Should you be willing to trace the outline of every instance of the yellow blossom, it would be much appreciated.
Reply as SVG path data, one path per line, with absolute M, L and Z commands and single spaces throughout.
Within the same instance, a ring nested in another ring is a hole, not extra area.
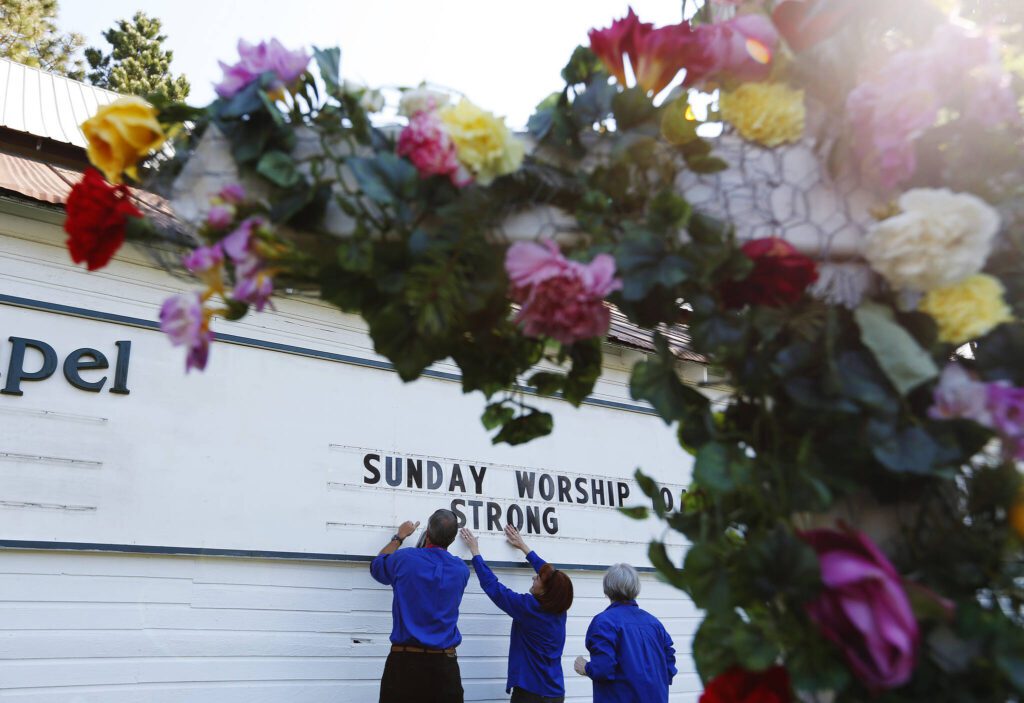
M 803 134 L 805 118 L 804 94 L 802 90 L 795 90 L 783 84 L 771 83 L 745 83 L 732 92 L 722 92 L 719 101 L 722 118 L 733 126 L 744 139 L 770 147 L 799 140 Z
M 976 274 L 952 285 L 930 290 L 919 303 L 919 310 L 932 316 L 937 321 L 940 341 L 956 344 L 961 344 L 984 335 L 996 326 L 1013 319 L 1009 308 L 1003 299 L 1004 289 L 999 280 L 987 274 Z
M 93 116 L 82 124 L 81 128 L 88 142 L 87 155 L 92 164 L 102 171 L 107 180 L 113 183 L 120 183 L 124 172 L 135 179 L 137 162 L 162 144 L 167 139 L 157 119 L 156 109 L 143 99 L 136 97 L 123 97 L 107 105 L 101 106 Z
M 1011 508 L 1008 515 L 1010 525 L 1019 538 L 1024 542 L 1024 495 L 1019 494 Z
M 487 185 L 497 177 L 516 171 L 522 163 L 524 152 L 523 143 L 510 132 L 502 120 L 463 98 L 458 104 L 443 107 L 438 113 L 456 149 L 456 154 L 461 164 L 467 168 L 481 185 Z

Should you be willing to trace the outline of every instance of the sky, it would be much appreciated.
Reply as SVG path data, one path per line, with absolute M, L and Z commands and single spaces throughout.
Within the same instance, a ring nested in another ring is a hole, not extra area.
M 630 3 L 641 19 L 659 25 L 679 22 L 682 16 L 682 0 L 519 0 L 513 3 L 488 0 L 143 0 L 61 0 L 58 21 L 62 30 L 83 33 L 87 46 L 108 47 L 100 34 L 117 20 L 141 10 L 162 20 L 167 47 L 174 52 L 173 71 L 187 75 L 193 87 L 188 102 L 201 105 L 213 100 L 212 84 L 222 76 L 217 61 L 233 62 L 237 56 L 236 44 L 239 37 L 254 41 L 276 37 L 288 48 L 301 46 L 342 47 L 342 77 L 374 86 L 414 86 L 424 80 L 456 89 L 485 109 L 507 117 L 511 126 L 523 127 L 534 106 L 546 95 L 562 87 L 559 73 L 576 45 L 587 42 L 587 29 L 604 26 L 624 15 Z

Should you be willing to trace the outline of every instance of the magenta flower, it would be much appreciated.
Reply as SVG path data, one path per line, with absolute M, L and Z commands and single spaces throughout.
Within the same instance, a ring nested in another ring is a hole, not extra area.
M 637 84 L 645 91 L 657 95 L 668 85 L 683 68 L 687 68 L 687 82 L 693 74 L 704 72 L 708 63 L 707 55 L 697 39 L 698 35 L 692 30 L 686 21 L 678 24 L 652 29 L 638 25 L 633 34 L 632 51 L 629 55 L 633 68 Z
M 979 381 L 961 365 L 956 363 L 949 363 L 943 369 L 939 382 L 933 392 L 933 404 L 928 410 L 928 416 L 935 420 L 968 419 L 987 427 L 991 426 L 991 415 L 988 408 L 989 391 L 986 384 Z
M 253 45 L 241 38 L 238 43 L 239 61 L 232 66 L 219 62 L 224 74 L 222 81 L 214 87 L 220 98 L 231 98 L 265 73 L 274 73 L 276 81 L 267 88 L 271 91 L 279 90 L 299 79 L 305 71 L 310 59 L 309 54 L 303 49 L 292 51 L 286 49 L 275 39 Z
M 221 201 L 228 204 L 237 205 L 243 202 L 246 197 L 246 192 L 244 187 L 238 183 L 231 183 L 221 188 L 216 197 Z
M 841 649 L 852 671 L 868 689 L 875 692 L 899 686 L 909 680 L 915 666 L 920 633 L 899 575 L 884 554 L 863 533 L 828 530 L 814 530 L 799 534 L 818 554 L 823 588 L 817 599 L 805 606 L 808 615 L 825 637 Z
M 258 311 L 262 311 L 268 302 L 273 292 L 273 280 L 264 260 L 259 254 L 256 247 L 255 231 L 267 225 L 266 221 L 259 217 L 250 217 L 243 221 L 236 230 L 225 237 L 221 242 L 222 249 L 234 263 L 235 271 L 235 287 L 232 293 L 234 299 L 254 305 Z
M 510 295 L 513 301 L 521 306 L 515 321 L 522 327 L 524 335 L 532 337 L 550 337 L 566 345 L 582 340 L 600 336 L 607 332 L 611 314 L 602 300 L 610 293 L 621 288 L 621 280 L 615 278 L 615 260 L 608 254 L 599 254 L 588 265 L 567 260 L 552 241 L 542 243 L 518 242 L 510 247 L 506 255 L 505 267 L 512 285 Z
M 223 262 L 223 253 L 218 245 L 214 245 L 207 247 L 200 247 L 191 252 L 183 258 L 183 264 L 189 271 L 195 275 L 202 276 L 209 272 L 220 268 Z
M 686 84 L 692 85 L 706 77 L 713 76 L 717 78 L 727 77 L 742 81 L 758 81 L 767 79 L 771 70 L 771 63 L 779 44 L 779 35 L 771 19 L 764 15 L 754 13 L 736 16 L 730 20 L 709 25 L 702 25 L 695 30 L 696 39 L 702 50 L 693 56 L 703 56 L 705 61 L 704 67 L 696 65 L 688 68 Z
M 408 158 L 416 167 L 422 179 L 438 174 L 448 176 L 452 183 L 459 187 L 467 186 L 472 179 L 468 172 L 460 164 L 457 158 L 456 148 L 435 112 L 419 111 L 411 117 L 408 124 L 400 133 L 397 145 L 398 155 Z
M 206 221 L 206 225 L 213 230 L 223 230 L 228 228 L 233 223 L 236 213 L 234 206 L 229 204 L 214 204 L 207 213 Z
M 202 296 L 198 293 L 176 295 L 165 300 L 159 314 L 161 330 L 167 335 L 174 346 L 185 345 L 188 349 L 186 361 L 186 371 L 196 368 L 203 371 L 207 363 L 210 343 L 213 339 L 213 334 L 209 329 L 209 318 L 204 311 Z
M 993 428 L 1000 433 L 1007 448 L 1007 453 L 1017 459 L 1024 459 L 1024 388 L 1015 387 L 1001 382 L 987 383 L 988 399 L 988 408 L 991 414 Z
M 623 56 L 628 55 L 635 70 L 636 58 L 634 46 L 634 35 L 638 32 L 647 32 L 653 29 L 653 23 L 641 23 L 630 6 L 626 17 L 614 21 L 610 27 L 605 29 L 591 29 L 588 33 L 591 50 L 620 85 L 627 85 Z

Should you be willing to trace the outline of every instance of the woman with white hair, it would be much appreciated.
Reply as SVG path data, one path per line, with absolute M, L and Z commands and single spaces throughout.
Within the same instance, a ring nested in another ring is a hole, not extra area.
M 585 642 L 592 659 L 577 657 L 574 667 L 577 673 L 593 680 L 593 703 L 667 703 L 670 685 L 677 672 L 673 642 L 665 628 L 654 616 L 639 608 L 636 599 L 640 591 L 640 577 L 632 566 L 620 563 L 610 566 L 603 579 L 604 592 L 612 603 L 593 619 L 588 629 Z

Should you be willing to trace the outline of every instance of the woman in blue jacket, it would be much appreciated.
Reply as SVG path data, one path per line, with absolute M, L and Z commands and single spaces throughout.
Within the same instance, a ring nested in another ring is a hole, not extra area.
M 640 590 L 640 581 L 636 570 L 628 564 L 615 564 L 608 569 L 603 580 L 604 593 L 612 602 L 606 609 L 594 617 L 587 631 L 585 643 L 591 655 L 589 663 L 584 657 L 577 657 L 574 667 L 577 673 L 593 680 L 593 703 L 667 703 L 670 686 L 676 672 L 674 643 L 660 620 L 638 607 L 636 600 Z
M 510 641 L 506 692 L 512 692 L 511 703 L 563 703 L 565 692 L 561 661 L 566 635 L 566 612 L 572 604 L 573 594 L 572 582 L 566 574 L 553 568 L 527 546 L 514 526 L 509 525 L 504 529 L 508 542 L 524 553 L 536 572 L 530 591 L 524 594 L 516 593 L 500 583 L 481 556 L 477 539 L 467 528 L 459 531 L 473 555 L 472 562 L 483 590 L 496 606 L 513 618 Z

